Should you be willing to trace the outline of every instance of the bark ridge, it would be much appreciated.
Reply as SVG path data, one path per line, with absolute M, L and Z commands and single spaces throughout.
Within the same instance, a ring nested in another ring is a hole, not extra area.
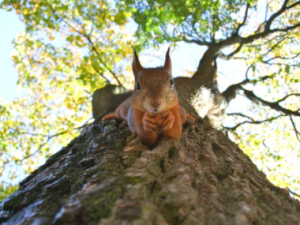
M 131 134 L 126 124 L 113 119 L 103 123 L 97 121 L 86 129 L 85 133 L 76 138 L 67 146 L 47 160 L 47 162 L 22 182 L 19 190 L 2 202 L 0 215 L 0 219 L 5 225 L 14 224 L 56 224 L 80 225 L 85 224 L 114 225 L 143 225 L 147 224 L 160 225 L 174 225 L 178 224 L 187 225 L 241 225 L 276 224 L 299 225 L 300 217 L 300 205 L 298 201 L 290 197 L 287 190 L 273 186 L 243 152 L 221 132 L 212 128 L 204 121 L 199 118 L 195 124 L 189 123 L 184 124 L 182 137 L 179 143 L 167 138 L 161 139 L 155 148 L 150 150 Z

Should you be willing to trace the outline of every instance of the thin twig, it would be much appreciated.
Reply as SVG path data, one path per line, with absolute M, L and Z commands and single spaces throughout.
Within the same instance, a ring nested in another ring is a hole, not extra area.
M 250 5 L 251 4 L 247 3 L 246 10 L 245 11 L 244 18 L 242 22 L 242 23 L 239 24 L 237 29 L 236 31 L 237 35 L 241 27 L 245 25 L 248 15 L 248 11 L 250 7 Z
M 291 60 L 297 58 L 300 54 L 300 52 L 298 53 L 292 57 L 287 57 L 277 56 L 269 59 L 265 61 L 262 62 L 264 63 L 269 64 L 270 61 L 277 59 L 287 60 Z
M 291 115 L 290 117 L 289 117 L 295 132 L 296 136 L 298 140 L 299 142 L 300 140 L 300 133 L 297 129 L 294 121 Z
M 26 156 L 17 162 L 21 162 L 29 158 L 30 158 L 40 151 L 41 151 L 42 148 L 53 138 L 64 134 L 69 132 L 69 130 L 67 130 L 51 135 L 46 135 L 40 134 L 40 136 L 48 137 L 47 138 L 47 139 L 44 143 L 40 144 L 40 145 L 34 152 L 29 155 Z M 79 127 L 74 128 L 71 130 L 78 130 L 83 128 L 91 124 L 92 123 L 87 123 Z M 35 134 L 33 135 L 37 135 L 39 134 Z
M 300 195 L 296 193 L 289 188 L 287 188 L 290 194 L 291 193 L 293 195 L 298 197 L 299 199 L 300 197 Z
M 257 121 L 252 118 L 249 119 L 252 121 L 249 121 L 247 120 L 237 124 L 235 126 L 231 127 L 224 127 L 225 129 L 233 131 L 234 130 L 235 130 L 242 125 L 247 124 L 254 124 L 256 125 L 264 123 L 273 121 L 281 117 L 286 116 L 281 114 L 282 115 L 278 115 L 278 116 L 265 119 L 266 120 Z M 236 115 L 244 117 L 249 118 L 248 116 L 238 113 L 233 113 L 230 115 Z M 229 115 L 231 114 L 226 114 Z
M 122 85 L 118 78 L 117 79 L 117 75 L 109 68 L 107 66 L 101 58 L 101 56 L 98 51 L 90 37 L 90 36 L 85 33 L 83 33 L 77 29 L 68 22 L 63 17 L 59 17 L 56 15 L 54 10 L 50 4 L 48 4 L 50 9 L 54 16 L 58 17 L 56 18 L 61 18 L 64 23 L 68 26 L 72 28 L 74 30 L 80 35 L 86 38 L 88 42 L 91 46 L 93 51 L 97 54 L 98 58 L 101 63 L 105 68 L 106 69 L 111 73 L 116 80 L 119 85 L 119 86 L 123 86 Z M 110 83 L 108 79 L 104 76 L 100 74 L 108 83 Z M 77 23 L 82 27 L 82 24 L 78 22 Z M 85 29 L 82 30 L 85 32 Z

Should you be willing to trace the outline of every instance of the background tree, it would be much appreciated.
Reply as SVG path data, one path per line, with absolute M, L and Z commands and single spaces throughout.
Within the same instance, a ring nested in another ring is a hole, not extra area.
M 123 63 L 130 55 L 133 36 L 124 29 L 130 13 L 118 9 L 105 1 L 76 2 L 44 1 L 3 1 L 0 7 L 10 10 L 15 10 L 26 25 L 26 31 L 22 33 L 14 40 L 15 50 L 12 57 L 19 72 L 19 85 L 28 90 L 27 95 L 10 103 L 1 102 L 1 165 L 0 174 L 6 180 L 18 178 L 24 177 L 24 173 L 30 172 L 56 151 L 59 145 L 64 145 L 78 133 L 79 128 L 91 118 L 91 111 L 90 102 L 93 91 L 109 82 L 126 85 L 125 77 L 128 64 Z M 8 187 L 2 180 L 2 189 Z M 57 147 L 50 151 L 50 145 Z
M 40 161 L 52 154 L 55 149 L 48 146 L 63 145 L 76 135 L 79 129 L 90 117 L 90 101 L 93 91 L 109 82 L 129 87 L 132 81 L 129 69 L 132 45 L 147 47 L 164 43 L 188 43 L 206 47 L 204 54 L 195 56 L 200 59 L 191 82 L 196 85 L 189 95 L 193 96 L 199 88 L 200 83 L 218 93 L 217 79 L 222 81 L 222 69 L 216 65 L 231 66 L 243 63 L 247 66 L 240 74 L 240 81 L 234 84 L 230 83 L 220 91 L 230 104 L 223 124 L 228 133 L 257 164 L 266 171 L 276 171 L 269 176 L 275 183 L 295 188 L 299 186 L 299 180 L 291 171 L 296 169 L 286 165 L 290 155 L 296 158 L 299 153 L 299 91 L 299 20 L 300 1 L 276 1 L 268 2 L 246 1 L 119 1 L 115 2 L 103 1 L 67 1 L 63 3 L 59 1 L 6 1 L 1 2 L 1 7 L 10 10 L 16 10 L 26 25 L 26 31 L 18 36 L 14 42 L 16 49 L 13 59 L 19 71 L 19 84 L 28 90 L 28 96 L 10 103 L 1 103 L 1 169 L 1 175 L 14 177 L 12 165 L 17 165 L 27 172 L 32 171 Z M 133 37 L 131 16 L 138 25 L 136 33 L 137 40 Z M 236 106 L 247 98 L 247 111 Z

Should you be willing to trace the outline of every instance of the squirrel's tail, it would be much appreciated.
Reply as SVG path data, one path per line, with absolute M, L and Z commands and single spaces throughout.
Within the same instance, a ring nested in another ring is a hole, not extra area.
M 220 94 L 216 94 L 212 93 L 211 89 L 205 87 L 201 87 L 198 91 L 193 97 L 191 101 L 191 102 L 193 106 L 197 112 L 202 118 L 206 118 L 213 127 L 216 128 L 220 127 L 225 110 L 227 106 L 227 102 L 225 98 Z

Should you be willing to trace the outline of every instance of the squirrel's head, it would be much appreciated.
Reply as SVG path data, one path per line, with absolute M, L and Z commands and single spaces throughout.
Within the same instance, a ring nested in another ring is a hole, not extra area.
M 133 94 L 132 101 L 133 107 L 134 107 L 142 111 L 147 111 L 153 113 L 159 113 L 167 110 L 171 108 L 176 105 L 178 100 L 172 76 L 172 68 L 171 61 L 169 53 L 171 48 L 168 48 L 166 55 L 165 62 L 164 66 L 155 68 L 143 68 L 140 63 L 138 56 L 134 49 L 134 57 L 132 65 L 133 72 L 135 79 L 135 88 Z

